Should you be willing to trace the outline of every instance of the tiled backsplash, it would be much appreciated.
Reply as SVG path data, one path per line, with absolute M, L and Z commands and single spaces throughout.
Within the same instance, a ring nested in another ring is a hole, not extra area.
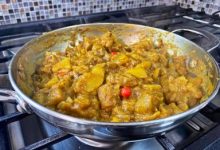
M 220 0 L 175 0 L 177 4 L 181 6 L 183 8 L 191 8 L 195 11 L 205 11 L 206 13 L 211 15 L 212 14 L 217 11 L 220 11 Z
M 24 22 L 41 20 L 48 19 L 63 17 L 68 16 L 75 16 L 87 14 L 119 10 L 135 8 L 152 6 L 161 5 L 172 5 L 177 4 L 184 8 L 191 8 L 195 11 L 205 11 L 206 13 L 211 14 L 216 11 L 220 9 L 220 0 L 0 0 L 0 25 L 19 23 Z
M 158 5 L 170 5 L 175 4 L 170 0 L 0 0 L 0 25 L 9 24 L 32 21 L 48 19 L 69 16 L 74 16 L 88 14 L 101 12 L 112 11 L 127 9 L 142 7 Z

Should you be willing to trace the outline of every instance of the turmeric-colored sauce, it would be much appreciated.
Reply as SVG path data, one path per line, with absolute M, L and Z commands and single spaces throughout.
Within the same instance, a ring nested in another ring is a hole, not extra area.
M 134 44 L 128 46 L 118 39 L 110 32 L 107 32 L 100 37 L 91 38 L 85 36 L 79 41 L 71 41 L 65 52 L 46 52 L 43 61 L 40 63 L 32 77 L 35 90 L 33 97 L 39 103 L 56 111 L 76 117 L 99 121 L 112 122 L 129 122 L 153 120 L 166 117 L 183 112 L 198 104 L 207 93 L 204 87 L 212 84 L 202 72 L 206 69 L 204 63 L 198 59 L 190 58 L 184 55 L 179 56 L 175 53 L 169 54 L 161 39 L 154 41 L 152 38 L 146 37 Z

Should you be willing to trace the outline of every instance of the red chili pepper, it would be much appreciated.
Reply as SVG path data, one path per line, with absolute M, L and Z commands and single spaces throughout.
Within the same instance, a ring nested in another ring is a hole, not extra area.
M 62 69 L 58 71 L 57 74 L 59 77 L 63 77 L 64 75 L 68 74 L 69 70 L 63 69 Z
M 110 53 L 113 55 L 116 55 L 118 53 L 114 51 Z
M 132 92 L 131 93 L 131 88 L 126 86 L 124 86 L 121 90 L 120 92 L 121 96 L 125 98 L 129 98 Z

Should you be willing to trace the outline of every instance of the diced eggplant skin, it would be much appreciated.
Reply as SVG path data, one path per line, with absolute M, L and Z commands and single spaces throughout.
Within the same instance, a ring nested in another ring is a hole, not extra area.
M 214 87 L 211 83 L 210 78 L 207 74 L 206 66 L 201 60 L 184 55 L 179 56 L 167 49 L 168 45 L 161 39 L 154 40 L 152 37 L 145 37 L 138 42 L 132 45 L 126 45 L 110 32 L 107 32 L 100 37 L 81 37 L 81 41 L 75 44 L 74 37 L 64 53 L 58 52 L 46 52 L 43 61 L 36 67 L 36 71 L 32 77 L 35 90 L 33 97 L 39 103 L 52 109 L 72 116 L 99 121 L 114 122 L 128 122 L 152 120 L 166 117 L 186 111 L 199 103 L 212 92 Z M 129 87 L 131 91 L 126 98 L 120 95 L 123 87 Z M 188 60 L 194 60 L 188 63 L 187 65 Z

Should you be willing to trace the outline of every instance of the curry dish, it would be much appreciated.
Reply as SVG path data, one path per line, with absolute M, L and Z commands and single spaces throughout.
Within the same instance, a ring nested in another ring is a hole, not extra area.
M 198 59 L 192 59 L 187 56 L 169 52 L 162 40 L 153 40 L 153 38 L 143 37 L 140 41 L 128 46 L 116 37 L 110 32 L 107 32 L 101 36 L 94 38 L 83 36 L 81 40 L 77 41 L 72 40 L 64 52 L 53 51 L 48 51 L 32 76 L 34 87 L 34 92 L 33 99 L 52 110 L 76 117 L 99 121 L 112 122 L 129 122 L 153 120 L 166 117 L 183 112 L 200 103 L 213 89 L 209 79 L 204 71 L 206 66 Z

